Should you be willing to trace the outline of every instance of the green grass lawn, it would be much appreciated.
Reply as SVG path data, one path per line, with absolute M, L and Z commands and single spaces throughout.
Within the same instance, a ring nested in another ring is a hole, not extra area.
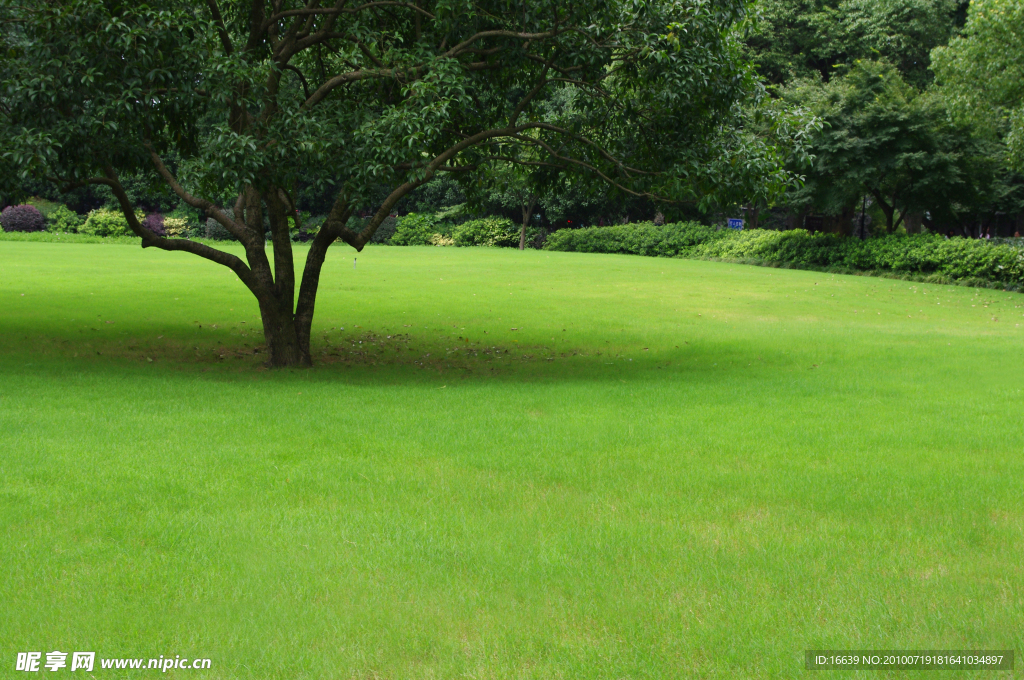
M 0 242 L 0 677 L 12 677 L 18 651 L 95 651 L 99 657 L 209 656 L 210 671 L 168 671 L 166 678 L 751 678 L 803 676 L 804 649 L 1011 649 L 1024 650 L 1024 296 L 1003 292 L 694 261 L 488 249 L 369 247 L 357 257 L 339 246 L 325 265 L 315 325 L 317 368 L 267 372 L 256 303 L 231 272 L 197 258 L 128 246 Z M 155 672 L 97 671 L 95 677 L 152 677 Z M 963 672 L 930 672 L 929 677 L 977 677 Z M 851 677 L 849 672 L 818 671 L 812 677 Z

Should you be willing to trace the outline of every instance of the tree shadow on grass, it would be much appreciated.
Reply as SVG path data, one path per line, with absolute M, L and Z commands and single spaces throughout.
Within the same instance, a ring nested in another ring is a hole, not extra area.
M 22 336 L 19 343 L 0 343 L 0 372 L 99 371 L 117 371 L 204 376 L 219 380 L 256 379 L 302 375 L 305 380 L 363 384 L 395 384 L 460 380 L 534 381 L 539 380 L 599 381 L 648 377 L 655 373 L 699 374 L 731 365 L 772 362 L 776 360 L 751 341 L 741 340 L 727 344 L 696 340 L 679 340 L 677 345 L 656 347 L 611 345 L 602 348 L 535 343 L 524 337 L 523 342 L 488 342 L 455 333 L 433 339 L 409 333 L 378 333 L 370 330 L 341 333 L 321 333 L 312 344 L 314 367 L 299 369 L 267 369 L 265 347 L 242 337 L 206 338 L 158 337 L 145 339 L 98 334 L 82 339 Z

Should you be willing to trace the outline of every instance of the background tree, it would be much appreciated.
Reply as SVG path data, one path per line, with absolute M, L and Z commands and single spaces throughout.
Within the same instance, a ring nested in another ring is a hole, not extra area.
M 967 22 L 963 35 L 952 39 L 947 47 L 938 47 L 931 53 L 939 83 L 950 101 L 952 110 L 957 116 L 1004 140 L 1007 148 L 1006 158 L 1009 166 L 1024 174 L 1024 3 L 1019 0 L 974 0 L 970 6 Z
M 0 149 L 21 175 L 42 178 L 70 187 L 94 184 L 109 186 L 142 246 L 190 252 L 230 268 L 257 298 L 272 366 L 310 364 L 309 338 L 321 268 L 328 249 L 338 239 L 360 250 L 399 201 L 442 172 L 468 177 L 495 162 L 517 162 L 504 149 L 526 149 L 562 172 L 582 173 L 633 196 L 713 204 L 721 192 L 746 181 L 733 176 L 766 172 L 780 189 L 793 179 L 771 156 L 754 159 L 742 145 L 741 102 L 759 96 L 755 75 L 742 63 L 736 27 L 747 11 L 743 0 L 664 0 L 648 3 L 596 0 L 539 0 L 511 5 L 495 0 L 376 1 L 364 3 L 281 0 L 209 0 L 204 4 L 175 0 L 139 4 L 105 0 L 56 0 L 40 5 L 0 0 L 10 47 L 0 59 Z M 134 174 L 157 177 L 188 205 L 217 221 L 244 246 L 245 259 L 197 242 L 159 236 L 140 224 L 122 178 Z M 328 217 L 310 246 L 300 279 L 296 281 L 289 227 L 300 183 L 337 189 Z M 364 229 L 355 233 L 345 226 L 366 195 L 384 186 L 388 191 Z M 574 92 L 572 114 L 545 120 L 539 105 L 566 88 Z M 272 266 L 266 248 L 264 219 L 269 223 Z M 173 153 L 181 159 L 177 172 L 165 161 Z M 219 203 L 228 195 L 234 210 L 229 214 Z
M 489 195 L 490 201 L 519 212 L 521 216 L 521 224 L 518 250 L 525 250 L 526 235 L 542 190 L 538 185 L 535 168 L 524 164 L 508 163 L 492 168 L 491 179 L 495 187 Z
M 826 122 L 824 128 L 811 143 L 814 162 L 805 186 L 794 191 L 795 200 L 824 212 L 842 216 L 847 234 L 852 228 L 850 220 L 865 194 L 870 195 L 884 216 L 886 232 L 892 233 L 910 214 L 930 211 L 947 215 L 956 213 L 955 203 L 978 203 L 978 183 L 993 176 L 981 158 L 982 154 L 968 127 L 951 124 L 941 97 L 922 93 L 905 82 L 894 66 L 877 62 L 857 62 L 849 73 L 827 83 L 800 81 L 786 90 L 784 96 L 809 107 Z

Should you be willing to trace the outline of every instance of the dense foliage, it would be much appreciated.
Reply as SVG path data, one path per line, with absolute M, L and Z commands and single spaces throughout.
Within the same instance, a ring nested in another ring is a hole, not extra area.
M 919 229 L 923 220 L 930 226 L 956 221 L 958 206 L 977 202 L 994 180 L 994 166 L 986 161 L 983 146 L 975 140 L 969 127 L 951 123 L 942 98 L 921 92 L 906 82 L 894 67 L 880 62 L 857 62 L 843 78 L 835 78 L 824 84 L 816 81 L 796 81 L 784 92 L 786 98 L 806 105 L 825 120 L 825 128 L 814 138 L 815 160 L 804 186 L 791 192 L 790 204 L 841 216 L 840 230 L 849 235 L 853 230 L 853 214 L 866 194 L 881 212 L 882 224 L 890 234 L 915 212 L 923 217 L 907 230 Z
M 934 47 L 945 44 L 955 27 L 959 6 L 955 0 L 827 0 L 812 2 L 808 0 L 762 0 L 758 4 L 760 19 L 747 43 L 748 54 L 756 61 L 770 83 L 781 85 L 796 79 L 817 78 L 825 80 L 844 75 L 847 69 L 858 60 L 881 59 L 897 66 L 905 77 L 916 85 L 922 86 L 930 82 L 929 53 Z
M 984 130 L 1006 140 L 1008 164 L 1019 172 L 1024 172 L 1024 34 L 1024 3 L 1019 0 L 973 0 L 963 35 L 955 37 L 946 48 L 937 48 L 933 54 L 934 66 L 943 89 L 952 102 L 951 108 L 962 118 L 970 121 Z
M 780 231 L 766 230 L 718 230 L 696 223 L 669 224 L 661 226 L 646 224 L 558 231 L 549 238 L 545 249 L 560 251 L 618 253 L 670 257 L 710 258 L 846 270 L 889 272 L 899 274 L 932 275 L 935 281 L 990 282 L 1018 289 L 1024 285 L 1024 242 L 1018 239 L 1002 243 L 991 243 L 985 240 L 941 237 L 937 235 L 893 236 L 863 240 L 801 230 Z

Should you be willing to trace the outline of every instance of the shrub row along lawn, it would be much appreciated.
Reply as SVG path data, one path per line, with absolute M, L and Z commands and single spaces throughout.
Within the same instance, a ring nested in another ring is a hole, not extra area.
M 0 658 L 13 665 L 17 651 L 95 651 L 101 657 L 209 656 L 209 671 L 168 671 L 167 678 L 754 678 L 803 676 L 804 649 L 1024 649 L 1024 430 L 1022 418 L 1024 296 L 1004 292 L 710 262 L 486 248 L 368 247 L 357 259 L 339 248 L 326 263 L 314 334 L 317 367 L 299 371 L 262 371 L 260 320 L 250 296 L 229 272 L 193 257 L 123 246 L 0 242 Z
M 915 275 L 922 280 L 935 283 L 959 283 L 1019 290 L 1024 286 L 1024 242 L 995 244 L 984 241 L 960 238 L 947 239 L 938 235 L 896 235 L 864 240 L 802 230 L 783 231 L 757 230 L 732 231 L 692 222 L 661 225 L 646 223 L 558 231 L 549 236 L 545 248 L 552 251 L 618 253 L 666 257 L 687 257 L 785 265 L 801 268 L 821 268 L 847 273 L 855 271 L 902 275 Z

